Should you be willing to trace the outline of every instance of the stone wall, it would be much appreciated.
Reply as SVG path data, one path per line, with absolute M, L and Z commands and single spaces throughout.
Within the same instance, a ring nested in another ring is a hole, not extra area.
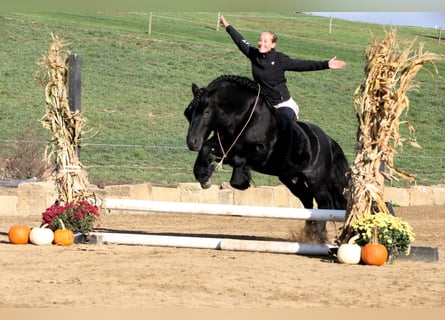
M 285 186 L 269 186 L 250 188 L 244 191 L 236 190 L 227 186 L 214 186 L 204 191 L 198 183 L 184 183 L 175 188 L 153 186 L 149 183 L 142 184 L 108 186 L 103 189 L 96 189 L 92 190 L 100 197 L 163 201 L 222 204 L 249 205 L 302 208 L 301 202 L 291 194 Z M 16 216 L 39 215 L 57 199 L 57 192 L 53 182 L 20 183 L 17 188 L 0 188 L 0 215 L 11 215 Z M 384 191 L 385 200 L 397 206 L 445 205 L 445 186 L 436 186 L 430 187 L 416 186 L 408 189 L 386 187 Z

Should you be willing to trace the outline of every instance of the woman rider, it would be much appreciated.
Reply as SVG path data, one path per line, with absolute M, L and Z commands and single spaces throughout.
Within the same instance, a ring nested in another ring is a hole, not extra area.
M 225 29 L 239 49 L 251 62 L 252 74 L 255 81 L 260 84 L 261 88 L 270 98 L 274 106 L 279 112 L 283 119 L 284 133 L 287 134 L 290 140 L 288 144 L 289 148 L 286 150 L 284 158 L 284 171 L 291 171 L 294 166 L 290 159 L 292 140 L 291 122 L 299 118 L 299 108 L 297 104 L 291 96 L 286 85 L 285 71 L 313 71 L 329 69 L 343 69 L 346 65 L 345 61 L 337 60 L 335 56 L 331 60 L 319 61 L 294 59 L 281 52 L 275 50 L 277 43 L 277 37 L 273 32 L 267 31 L 261 33 L 258 40 L 257 48 L 248 43 L 236 29 L 225 20 L 221 14 L 219 22 Z

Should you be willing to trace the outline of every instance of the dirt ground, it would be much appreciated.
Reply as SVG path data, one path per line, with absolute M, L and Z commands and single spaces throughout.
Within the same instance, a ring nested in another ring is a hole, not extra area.
M 412 245 L 437 247 L 439 251 L 439 262 L 425 262 L 399 259 L 383 266 L 345 265 L 337 263 L 334 257 L 317 257 L 283 254 L 127 245 L 103 244 L 76 244 L 69 247 L 54 246 L 14 245 L 8 242 L 7 232 L 11 225 L 20 222 L 35 226 L 40 225 L 40 216 L 20 217 L 0 216 L 0 308 L 108 307 L 125 308 L 168 308 L 172 307 L 199 308 L 383 308 L 436 308 L 445 306 L 445 260 L 440 256 L 445 250 L 445 206 L 395 208 L 396 214 L 412 225 L 416 234 L 416 240 Z M 123 232 L 141 232 L 213 235 L 233 237 L 268 237 L 276 239 L 287 239 L 301 230 L 302 222 L 288 220 L 122 212 L 103 213 L 100 221 L 102 229 Z M 329 222 L 331 236 L 339 226 Z

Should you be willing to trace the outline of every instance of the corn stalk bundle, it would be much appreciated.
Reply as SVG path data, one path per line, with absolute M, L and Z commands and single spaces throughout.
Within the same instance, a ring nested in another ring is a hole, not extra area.
M 400 120 L 401 116 L 409 110 L 408 90 L 417 89 L 417 85 L 413 82 L 413 78 L 426 62 L 430 62 L 434 65 L 434 61 L 444 58 L 433 53 L 423 52 L 423 47 L 421 43 L 417 52 L 412 49 L 416 39 L 402 48 L 396 38 L 396 28 L 385 32 L 386 38 L 382 41 L 375 39 L 374 44 L 369 46 L 366 51 L 367 64 L 365 68 L 365 82 L 356 89 L 354 97 L 354 107 L 358 121 L 356 156 L 351 168 L 349 185 L 346 191 L 348 199 L 347 212 L 347 218 L 338 238 L 338 242 L 345 243 L 352 235 L 351 226 L 355 220 L 377 212 L 390 213 L 383 199 L 384 180 L 398 180 L 398 176 L 404 179 L 415 180 L 414 176 L 395 167 L 393 161 L 397 148 L 408 142 L 412 145 L 420 148 L 416 141 L 414 128 L 410 122 Z M 409 133 L 409 138 L 403 138 L 400 133 L 399 128 L 402 124 L 407 126 Z M 389 169 L 387 173 L 381 169 L 385 166 Z
M 68 57 L 68 53 L 64 51 L 63 56 L 61 56 L 64 45 L 54 34 L 51 34 L 52 40 L 48 56 L 44 56 L 38 63 L 42 69 L 46 69 L 47 83 L 45 88 L 46 106 L 46 113 L 40 120 L 44 128 L 49 129 L 53 137 L 46 149 L 46 156 L 48 160 L 53 159 L 55 163 L 56 177 L 55 181 L 60 201 L 64 203 L 80 200 L 85 200 L 95 194 L 88 190 L 85 186 L 88 181 L 82 168 L 83 167 L 78 158 L 76 149 L 79 145 L 81 132 L 86 122 L 82 117 L 80 111 L 71 111 L 69 107 L 67 96 L 67 83 L 68 69 L 67 65 Z

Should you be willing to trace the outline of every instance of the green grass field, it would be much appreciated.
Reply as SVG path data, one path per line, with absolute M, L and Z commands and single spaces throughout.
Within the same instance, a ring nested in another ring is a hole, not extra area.
M 150 182 L 159 185 L 174 185 L 180 182 L 194 182 L 192 169 L 196 154 L 187 150 L 185 142 L 187 124 L 183 111 L 192 98 L 191 84 L 206 85 L 215 78 L 223 74 L 250 76 L 250 66 L 223 29 L 216 30 L 217 13 L 182 12 L 155 13 L 153 15 L 151 34 L 148 33 L 148 13 L 104 13 L 88 14 L 34 13 L 0 14 L 1 41 L 0 46 L 0 157 L 8 157 L 11 145 L 16 143 L 32 123 L 37 124 L 45 112 L 44 87 L 34 78 L 38 68 L 36 61 L 48 52 L 52 32 L 67 43 L 66 49 L 82 57 L 82 109 L 92 132 L 84 134 L 81 159 L 89 174 L 90 183 L 107 184 Z M 349 63 L 346 69 L 304 73 L 287 73 L 289 88 L 300 106 L 302 119 L 317 124 L 341 144 L 350 162 L 354 159 L 355 137 L 357 124 L 353 107 L 353 92 L 364 80 L 364 52 L 373 36 L 384 37 L 384 26 L 378 25 L 334 20 L 332 35 L 328 33 L 328 18 L 292 13 L 244 13 L 226 12 L 225 16 L 251 43 L 255 43 L 260 30 L 274 30 L 279 36 L 278 49 L 294 57 L 305 59 L 326 60 L 334 56 Z M 400 169 L 417 175 L 417 184 L 428 185 L 445 183 L 445 155 L 443 139 L 445 122 L 444 88 L 445 60 L 435 64 L 440 72 L 437 76 L 432 65 L 426 65 L 416 78 L 421 87 L 409 94 L 411 105 L 408 113 L 402 117 L 414 125 L 421 150 L 405 144 L 396 157 L 396 163 Z M 437 30 L 411 27 L 398 27 L 399 40 L 413 41 L 417 36 L 416 49 L 422 41 L 425 50 L 443 55 L 445 42 L 439 43 Z M 44 147 L 51 135 L 36 124 L 35 141 Z M 258 185 L 277 184 L 278 179 L 254 173 L 254 183 Z M 229 180 L 230 167 L 214 175 L 215 184 Z M 409 182 L 402 181 L 394 185 L 407 186 Z

